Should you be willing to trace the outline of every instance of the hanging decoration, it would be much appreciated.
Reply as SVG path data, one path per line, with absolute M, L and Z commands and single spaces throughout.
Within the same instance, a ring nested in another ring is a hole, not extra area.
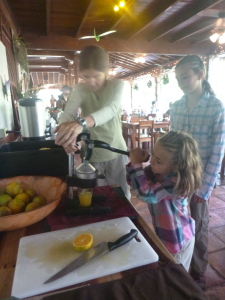
M 28 66 L 27 55 L 27 51 L 23 38 L 20 36 L 16 37 L 18 38 L 13 37 L 13 47 L 15 54 L 17 62 L 20 64 L 27 74 L 29 71 Z
M 169 79 L 168 74 L 165 74 L 163 77 L 163 84 L 165 85 L 169 83 Z
M 156 67 L 152 69 L 145 71 L 143 71 L 133 76 L 130 76 L 126 78 L 127 81 L 132 82 L 135 80 L 144 76 L 146 76 L 150 75 L 152 78 L 161 77 L 165 74 L 165 70 L 164 68 L 160 66 L 161 67 Z M 167 65 L 170 66 L 172 68 L 176 66 L 176 65 L 179 60 L 178 60 L 171 62 Z
M 94 35 L 92 36 L 84 36 L 78 39 L 85 39 L 96 38 L 94 39 L 98 42 L 100 39 L 100 37 L 110 34 L 116 32 L 116 30 L 113 30 L 105 32 L 101 34 L 97 35 L 96 32 L 95 27 L 94 30 Z
M 150 79 L 147 83 L 148 88 L 151 88 L 152 86 L 152 81 Z
M 138 87 L 137 83 L 135 84 L 133 89 L 137 91 L 138 91 L 139 88 Z

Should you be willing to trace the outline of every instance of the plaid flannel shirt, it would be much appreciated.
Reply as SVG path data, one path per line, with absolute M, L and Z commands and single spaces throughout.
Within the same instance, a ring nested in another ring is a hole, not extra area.
M 204 173 L 201 188 L 194 193 L 202 199 L 208 200 L 215 184 L 216 178 L 220 169 L 222 159 L 224 155 L 225 135 L 225 115 L 224 106 L 222 102 L 209 93 L 205 93 L 195 107 L 189 112 L 188 112 L 186 104 L 187 96 L 185 95 L 173 104 L 170 111 L 171 130 L 179 130 L 188 133 L 197 141 L 199 148 L 203 166 Z
M 133 165 L 129 164 L 126 166 L 127 172 L 127 179 L 132 185 L 137 198 L 148 203 L 148 206 L 152 216 L 152 221 L 157 235 L 169 252 L 174 253 L 180 252 L 186 243 L 194 236 L 195 230 L 195 221 L 189 216 L 188 209 L 188 202 L 186 197 L 174 197 L 173 192 L 176 180 L 176 173 L 170 173 L 162 178 L 151 171 L 151 166 L 147 166 L 144 170 L 141 163 Z

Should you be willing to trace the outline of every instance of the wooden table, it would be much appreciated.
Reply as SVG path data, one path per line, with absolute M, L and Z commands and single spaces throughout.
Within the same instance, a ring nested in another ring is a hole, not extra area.
M 136 214 L 137 218 L 133 219 L 134 224 L 157 253 L 159 257 L 159 261 L 154 263 L 127 270 L 98 278 L 44 294 L 25 298 L 27 300 L 41 300 L 48 296 L 49 300 L 56 300 L 73 299 L 65 297 L 69 293 L 84 292 L 86 296 L 86 291 L 89 287 L 95 290 L 97 287 L 104 290 L 100 291 L 101 299 L 106 299 L 108 294 L 107 287 L 110 283 L 112 290 L 115 283 L 121 285 L 122 290 L 124 281 L 137 278 L 148 276 L 147 282 L 152 282 L 152 288 L 156 289 L 154 294 L 151 299 L 156 300 L 160 299 L 161 292 L 157 285 L 163 286 L 175 299 L 182 299 L 187 300 L 191 299 L 202 300 L 206 300 L 205 295 L 181 265 L 177 265 L 173 258 L 152 230 L 140 216 Z M 50 231 L 48 224 L 47 219 L 44 219 L 39 222 L 28 227 L 8 232 L 0 232 L 0 297 L 3 299 L 10 297 L 16 263 L 19 242 L 22 237 L 45 232 Z M 127 300 L 126 293 L 123 296 L 119 294 L 115 299 Z M 132 282 L 129 289 L 132 294 L 133 287 Z M 148 300 L 151 292 L 147 287 Z M 99 285 L 100 283 L 107 284 L 105 292 L 104 285 Z M 88 298 L 92 299 L 92 290 Z M 77 299 L 86 300 L 85 296 Z M 131 202 L 125 200 L 134 208 Z M 167 300 L 167 293 L 163 299 Z M 146 282 L 144 286 L 149 285 Z M 135 290 L 139 289 L 138 285 Z M 99 299 L 98 297 L 94 299 Z
M 0 294 L 1 300 L 5 298 L 10 297 L 16 263 L 19 242 L 22 237 L 45 232 L 50 231 L 46 218 L 37 223 L 25 228 L 20 229 L 12 231 L 4 232 L 0 232 Z M 146 239 L 152 246 L 159 256 L 161 261 L 164 263 L 175 262 L 173 258 L 155 234 L 151 229 L 139 215 L 138 218 L 133 221 L 135 225 L 140 231 Z M 108 281 L 122 278 L 124 275 L 131 274 L 136 271 L 141 269 L 142 270 L 149 268 L 153 268 L 158 267 L 159 262 L 151 264 L 137 268 L 106 276 L 90 281 L 90 283 L 100 283 Z M 42 299 L 41 295 L 34 297 L 28 299 Z M 80 284 L 74 285 L 73 288 L 84 285 L 81 282 Z M 68 290 L 68 287 L 64 289 Z
M 136 147 L 136 143 L 135 139 L 136 135 L 136 131 L 139 127 L 139 123 L 130 123 L 123 121 L 122 122 L 122 131 L 124 139 L 125 139 L 126 145 L 128 145 L 128 138 L 130 135 L 131 139 L 131 148 L 135 148 Z M 156 129 L 164 128 L 168 128 L 170 123 L 169 121 L 159 121 L 161 122 L 154 121 L 154 126 L 153 130 Z M 129 134 L 129 131 L 131 131 L 131 134 Z M 154 145 L 154 142 L 153 143 Z

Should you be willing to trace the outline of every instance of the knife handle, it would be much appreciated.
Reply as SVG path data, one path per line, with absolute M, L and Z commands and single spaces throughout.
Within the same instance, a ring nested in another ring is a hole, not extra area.
M 108 247 L 109 251 L 112 251 L 117 248 L 127 243 L 135 237 L 137 236 L 138 232 L 136 229 L 132 229 L 131 228 L 130 233 L 129 233 L 121 237 L 114 242 L 108 242 Z

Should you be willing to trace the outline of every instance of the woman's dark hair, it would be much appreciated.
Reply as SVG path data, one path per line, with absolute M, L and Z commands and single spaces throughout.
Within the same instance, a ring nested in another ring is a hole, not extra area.
M 62 87 L 60 91 L 64 92 L 64 91 L 68 90 L 72 91 L 72 88 L 67 85 L 66 85 L 62 86 Z
M 205 67 L 203 62 L 199 56 L 195 55 L 187 55 L 187 56 L 183 58 L 177 63 L 176 68 L 179 66 L 186 64 L 189 64 L 194 72 L 197 74 L 202 71 L 203 71 L 203 78 L 205 77 L 206 73 Z M 215 94 L 211 87 L 209 83 L 206 79 L 203 79 L 202 82 L 203 91 L 206 92 L 207 92 L 215 96 Z
M 94 45 L 90 45 L 90 46 L 85 47 L 81 52 L 79 56 L 79 64 L 78 62 L 79 70 L 81 71 L 89 69 L 94 69 L 101 72 L 105 72 L 108 68 L 109 67 L 109 63 L 108 56 L 105 50 L 100 47 Z
M 171 155 L 171 164 L 174 168 L 177 175 L 177 178 L 174 190 L 174 195 L 179 196 L 191 197 L 194 191 L 201 186 L 202 172 L 202 165 L 198 147 L 197 143 L 189 134 L 179 131 L 175 131 L 171 130 L 160 138 L 158 138 L 156 143 L 158 143 L 168 151 Z

